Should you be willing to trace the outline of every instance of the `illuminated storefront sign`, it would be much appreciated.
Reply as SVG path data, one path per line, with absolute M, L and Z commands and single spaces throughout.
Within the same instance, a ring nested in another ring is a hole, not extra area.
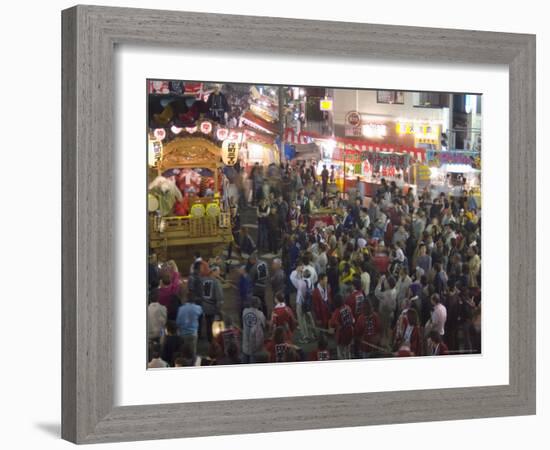
M 323 111 L 332 111 L 333 107 L 333 100 L 330 98 L 322 98 L 324 99 L 320 99 L 320 110 Z
M 387 136 L 387 126 L 383 124 L 373 123 L 366 123 L 361 126 L 361 131 L 363 136 L 373 138 L 381 138 Z
M 414 135 L 416 139 L 420 139 L 437 140 L 439 137 L 440 129 L 439 125 L 431 123 L 420 123 L 400 121 L 396 123 L 396 133 L 399 134 Z

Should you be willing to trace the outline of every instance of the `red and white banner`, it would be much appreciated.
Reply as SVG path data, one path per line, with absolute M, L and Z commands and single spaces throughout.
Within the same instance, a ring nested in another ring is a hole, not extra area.
M 353 139 L 339 137 L 335 137 L 334 140 L 338 148 L 342 150 L 360 152 L 384 152 L 407 153 L 416 161 L 421 162 L 426 161 L 426 151 L 422 148 L 403 146 Z M 306 132 L 297 133 L 291 128 L 285 129 L 285 141 L 294 144 L 307 144 L 312 142 L 316 139 L 330 139 L 316 133 Z

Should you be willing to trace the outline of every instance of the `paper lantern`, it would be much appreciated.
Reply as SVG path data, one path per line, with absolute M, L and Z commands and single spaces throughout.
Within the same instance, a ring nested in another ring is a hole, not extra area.
M 216 217 L 220 215 L 221 211 L 219 205 L 216 203 L 211 203 L 207 205 L 206 210 L 206 215 L 210 217 Z
M 166 130 L 163 128 L 158 128 L 154 130 L 154 135 L 156 139 L 161 141 L 165 139 L 166 135 Z
M 207 121 L 200 123 L 200 131 L 204 134 L 210 134 L 212 130 L 212 123 Z
M 205 209 L 203 205 L 201 204 L 194 204 L 191 208 L 190 215 L 195 218 L 199 218 L 204 217 L 205 213 Z
M 229 134 L 229 130 L 227 128 L 219 127 L 216 132 L 216 136 L 218 140 L 223 141 L 227 138 Z

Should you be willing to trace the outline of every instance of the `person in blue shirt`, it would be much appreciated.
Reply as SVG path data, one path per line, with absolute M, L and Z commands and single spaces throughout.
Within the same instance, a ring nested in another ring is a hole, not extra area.
M 240 315 L 241 321 L 241 328 L 242 326 L 242 314 L 244 309 L 250 306 L 250 301 L 252 293 L 252 282 L 244 264 L 239 269 L 239 279 L 238 283 L 239 297 Z
M 188 344 L 191 349 L 192 349 L 196 355 L 196 348 L 198 337 L 199 322 L 203 313 L 202 307 L 196 304 L 194 298 L 189 298 L 186 303 L 179 307 L 176 320 L 179 335 L 183 338 L 184 344 Z

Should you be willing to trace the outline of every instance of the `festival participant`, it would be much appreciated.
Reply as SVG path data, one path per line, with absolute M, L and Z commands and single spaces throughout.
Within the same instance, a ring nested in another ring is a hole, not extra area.
M 243 226 L 240 230 L 240 234 L 238 244 L 236 242 L 236 247 L 241 257 L 247 257 L 256 251 L 256 246 L 251 236 L 250 235 L 247 227 Z
M 397 298 L 397 306 L 399 310 L 403 310 L 403 304 L 408 297 L 409 289 L 412 283 L 412 278 L 408 275 L 408 271 L 406 267 L 401 267 L 396 285 Z
M 346 298 L 346 303 L 350 308 L 355 320 L 356 320 L 363 310 L 363 304 L 366 300 L 366 296 L 362 288 L 361 278 L 359 276 L 355 276 L 352 281 L 353 290 Z
M 431 303 L 433 308 L 430 320 L 426 323 L 425 328 L 427 333 L 434 331 L 438 332 L 441 337 L 443 337 L 445 333 L 445 324 L 447 317 L 447 311 L 445 307 L 441 302 L 441 298 L 438 293 L 434 293 L 430 298 Z
M 259 203 L 257 210 L 258 240 L 258 248 L 261 250 L 268 250 L 268 217 L 270 213 L 270 207 L 268 203 L 267 198 L 262 198 Z
M 329 179 L 329 172 L 326 165 L 323 165 L 323 169 L 321 172 L 322 190 L 323 196 L 326 196 L 327 192 L 327 188 Z
M 408 308 L 403 316 L 404 320 L 400 324 L 398 333 L 396 333 L 395 348 L 399 349 L 405 344 L 415 356 L 420 356 L 423 354 L 422 333 L 419 323 L 418 314 L 414 308 Z
M 202 277 L 201 273 L 203 265 L 203 262 L 199 254 L 192 266 L 192 271 L 188 279 L 187 287 L 188 291 L 188 299 L 194 301 L 192 302 L 201 307 L 201 315 L 198 320 L 199 320 L 197 335 L 198 339 L 200 339 L 202 335 L 202 316 L 203 312 L 202 308 L 203 296 L 203 292 Z M 178 313 L 179 315 L 179 308 Z M 177 322 L 177 316 L 176 319 Z
M 268 245 L 268 249 L 271 254 L 278 254 L 280 248 L 281 234 L 283 227 L 283 222 L 281 222 L 278 213 L 276 204 L 270 205 L 270 212 L 267 218 L 267 228 L 268 232 L 267 237 Z
M 160 346 L 158 343 L 154 343 L 150 355 L 151 353 L 151 358 L 147 365 L 148 370 L 149 369 L 158 368 L 164 368 L 169 367 L 169 364 L 161 358 L 160 351 Z
M 243 322 L 242 341 L 242 359 L 243 363 L 254 363 L 256 353 L 262 350 L 264 342 L 264 333 L 266 326 L 266 320 L 263 312 L 259 310 L 260 304 L 260 299 L 257 297 L 252 297 L 250 307 L 244 309 L 242 321 Z
M 160 339 L 162 331 L 166 323 L 167 319 L 167 308 L 159 303 L 155 297 L 149 296 L 149 304 L 147 310 L 147 336 L 149 340 L 153 340 L 157 341 Z
M 428 352 L 427 350 L 428 355 L 434 356 L 443 355 L 448 355 L 449 353 L 448 348 L 442 340 L 441 336 L 436 330 L 432 330 L 428 335 L 427 344 Z
M 209 276 L 202 278 L 203 294 L 202 306 L 206 325 L 207 342 L 212 342 L 212 324 L 216 315 L 220 315 L 222 306 L 224 302 L 224 296 L 221 281 L 220 268 L 217 266 L 213 266 L 209 275 Z
M 158 292 L 158 303 L 166 308 L 167 314 L 173 315 L 174 303 L 175 305 L 174 296 L 178 296 L 181 286 L 181 282 L 179 276 L 174 276 L 174 272 L 170 272 L 172 271 L 165 269 L 161 271 L 160 282 L 160 286 Z M 175 308 L 177 311 L 177 306 Z
M 391 328 L 395 313 L 397 302 L 396 303 L 397 293 L 395 287 L 396 283 L 393 277 L 386 278 L 383 274 L 379 279 L 379 280 L 375 290 L 375 295 L 379 301 L 379 312 L 381 321 L 382 333 L 381 342 L 382 346 L 387 346 L 391 340 Z
M 451 350 L 458 350 L 457 339 L 457 334 L 459 323 L 460 293 L 455 284 L 454 280 L 450 278 L 444 297 L 444 305 L 447 311 L 447 319 L 445 323 L 445 338 L 447 346 Z
M 252 283 L 247 271 L 245 265 L 241 265 L 239 269 L 238 287 L 239 299 L 239 317 L 243 318 L 242 317 L 242 313 L 245 308 L 249 306 L 250 298 L 252 294 Z M 242 321 L 241 324 L 242 327 Z
M 230 344 L 235 343 L 239 347 L 241 340 L 242 333 L 240 329 L 236 326 L 234 324 L 232 319 L 229 315 L 225 315 L 223 320 L 224 322 L 224 328 L 218 335 L 215 339 L 215 343 L 219 349 L 221 355 L 227 355 L 228 349 Z
M 427 248 L 425 244 L 421 244 L 418 249 L 418 256 L 416 259 L 415 267 L 419 267 L 426 273 L 430 271 L 432 267 L 432 260 L 431 256 L 427 254 Z
M 328 329 L 328 322 L 330 318 L 330 314 L 332 307 L 332 294 L 328 282 L 328 278 L 325 273 L 321 273 L 319 276 L 318 282 L 312 294 L 312 299 L 313 303 L 312 308 L 312 312 L 316 327 L 324 329 Z
M 354 322 L 353 314 L 350 308 L 344 303 L 343 298 L 339 293 L 334 298 L 334 311 L 329 322 L 329 327 L 335 330 L 335 334 L 337 349 L 337 358 L 341 360 L 344 359 L 351 359 L 351 345 L 354 334 Z
M 284 293 L 286 285 L 286 279 L 287 277 L 282 267 L 282 262 L 280 258 L 275 258 L 272 263 L 270 278 L 270 282 L 271 290 L 273 298 L 273 304 L 275 304 L 275 298 L 278 293 Z
M 277 327 L 274 331 L 272 339 L 267 343 L 266 348 L 270 356 L 270 362 L 276 363 L 279 362 L 286 362 L 286 355 L 289 350 L 296 347 L 287 340 L 285 331 L 283 327 Z
M 312 351 L 309 356 L 309 361 L 323 361 L 330 360 L 330 352 L 328 346 L 328 341 L 324 333 L 320 333 L 317 342 L 317 349 Z
M 172 368 L 174 365 L 174 356 L 176 352 L 178 352 L 182 344 L 182 338 L 177 335 L 177 324 L 173 321 L 167 321 L 163 338 L 161 340 L 161 359 L 168 363 Z
M 377 353 L 380 347 L 381 331 L 381 325 L 379 316 L 373 309 L 371 301 L 367 299 L 362 305 L 363 308 L 357 319 L 357 320 L 354 332 L 357 344 L 356 346 L 361 352 L 361 356 L 364 358 L 368 358 Z
M 195 354 L 196 352 L 196 347 L 199 334 L 199 325 L 200 319 L 203 313 L 202 307 L 195 303 L 195 297 L 191 296 L 186 301 L 178 310 L 176 321 L 178 329 L 178 333 L 183 339 L 185 345 L 186 343 Z
M 271 324 L 273 329 L 279 327 L 283 327 L 285 330 L 287 339 L 291 342 L 292 337 L 297 325 L 292 309 L 285 304 L 285 300 L 283 292 L 276 293 L 275 299 L 276 303 L 273 309 L 271 319 Z
M 268 281 L 269 281 L 269 270 L 266 262 L 258 258 L 257 253 L 255 252 L 250 255 L 248 262 L 248 272 L 252 285 L 252 295 L 258 297 L 261 303 L 261 309 L 265 317 L 268 314 L 265 293 Z
M 311 312 L 312 304 L 312 294 L 313 286 L 311 282 L 311 273 L 300 264 L 290 275 L 290 279 L 297 292 L 296 297 L 296 305 L 297 317 L 301 336 L 300 343 L 308 342 L 312 340 L 314 335 L 313 324 L 313 320 Z

